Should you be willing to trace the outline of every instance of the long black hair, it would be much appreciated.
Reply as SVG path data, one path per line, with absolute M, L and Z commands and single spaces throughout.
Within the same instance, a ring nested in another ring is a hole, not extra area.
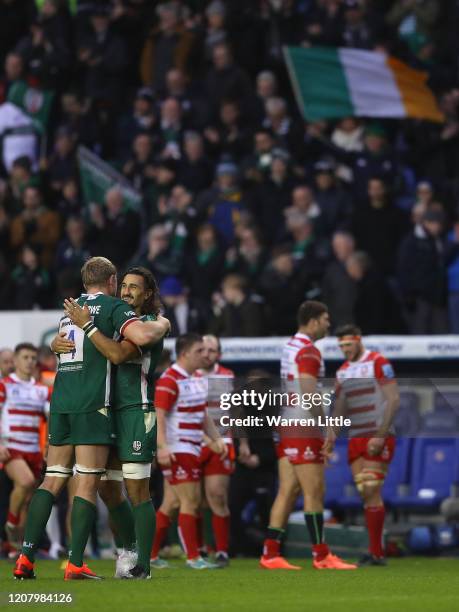
M 132 267 L 125 271 L 121 279 L 121 284 L 125 277 L 129 274 L 140 276 L 144 279 L 145 291 L 151 290 L 151 295 L 144 303 L 142 307 L 142 314 L 153 314 L 157 316 L 160 312 L 162 305 L 160 298 L 159 290 L 157 282 L 151 271 L 144 267 L 140 266 Z

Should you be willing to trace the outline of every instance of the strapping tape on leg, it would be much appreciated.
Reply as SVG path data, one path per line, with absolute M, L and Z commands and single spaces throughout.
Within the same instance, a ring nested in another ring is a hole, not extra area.
M 115 481 L 122 482 L 123 480 L 123 474 L 122 470 L 107 469 L 101 478 L 101 481 Z
M 73 474 L 73 468 L 68 468 L 64 466 L 58 465 L 54 465 L 52 466 L 47 466 L 46 471 L 46 475 L 50 477 L 65 478 L 70 478 Z
M 89 468 L 84 466 L 80 464 L 76 464 L 75 467 L 76 473 L 81 476 L 86 475 L 102 475 L 106 472 L 105 468 Z
M 361 472 L 360 472 L 354 476 L 354 480 L 357 488 L 359 492 L 363 491 L 364 487 L 369 487 L 374 488 L 382 486 L 384 482 L 386 475 L 384 471 L 371 468 L 363 468 Z
M 122 472 L 125 479 L 130 479 L 137 480 L 146 479 L 150 477 L 151 473 L 151 464 L 147 463 L 124 463 L 122 466 Z

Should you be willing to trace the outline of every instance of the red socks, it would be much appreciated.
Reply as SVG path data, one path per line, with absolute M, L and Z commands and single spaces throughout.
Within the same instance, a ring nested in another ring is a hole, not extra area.
M 212 526 L 215 539 L 216 552 L 223 552 L 228 553 L 229 543 L 230 519 L 229 515 L 223 517 L 213 514 L 212 517 Z
M 384 506 L 374 506 L 365 508 L 365 516 L 367 528 L 369 536 L 369 553 L 377 557 L 383 557 L 384 553 L 382 539 L 385 516 L 385 510 Z
M 199 556 L 197 530 L 197 517 L 189 514 L 179 513 L 178 521 L 179 533 L 182 544 L 188 559 L 193 559 Z
M 312 546 L 313 557 L 315 561 L 321 561 L 330 553 L 329 548 L 327 544 L 326 543 L 322 543 L 320 544 L 316 544 Z
M 17 526 L 19 523 L 20 516 L 18 515 L 13 514 L 11 511 L 8 511 L 7 520 L 7 522 L 14 526 Z
M 263 549 L 263 558 L 269 559 L 280 556 L 280 551 L 281 543 L 279 540 L 269 539 L 265 539 Z
M 154 540 L 152 549 L 151 554 L 151 558 L 155 558 L 158 557 L 161 548 L 168 531 L 169 527 L 171 523 L 171 519 L 165 514 L 160 511 L 156 512 L 156 527 Z

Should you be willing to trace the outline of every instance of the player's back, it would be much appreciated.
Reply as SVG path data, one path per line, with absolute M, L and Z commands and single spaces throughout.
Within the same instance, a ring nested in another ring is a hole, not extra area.
M 64 315 L 59 322 L 59 332 L 65 332 L 68 339 L 74 342 L 75 348 L 72 352 L 60 355 L 58 368 L 51 405 L 51 411 L 62 413 L 91 412 L 109 407 L 111 402 L 112 372 L 112 365 L 96 348 L 83 331 L 72 322 L 68 316 Z M 138 320 L 137 316 L 126 303 L 116 298 L 100 293 L 94 294 L 84 294 L 78 298 L 78 303 L 82 306 L 86 303 L 89 309 L 94 323 L 101 333 L 110 338 L 122 333 L 130 322 Z

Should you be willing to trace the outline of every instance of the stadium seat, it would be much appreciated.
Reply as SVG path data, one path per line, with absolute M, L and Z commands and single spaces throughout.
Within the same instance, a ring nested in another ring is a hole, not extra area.
M 459 415 L 459 392 L 444 392 L 436 391 L 434 398 L 434 410 L 437 412 L 449 411 L 453 410 L 456 415 Z
M 393 500 L 393 505 L 400 508 L 418 510 L 430 510 L 436 508 L 442 500 L 449 496 L 452 487 L 459 473 L 459 440 L 455 438 L 438 437 L 440 438 L 419 438 L 413 441 L 413 446 L 409 495 Z
M 341 506 L 352 497 L 353 483 L 352 474 L 347 462 L 347 458 L 348 438 L 339 438 L 336 442 L 335 448 L 328 466 L 325 471 L 326 490 L 325 497 L 325 506 L 332 508 L 337 506 Z
M 401 499 L 406 495 L 409 479 L 411 459 L 411 452 L 413 440 L 407 437 L 402 437 L 397 439 L 394 456 L 389 468 L 382 491 L 384 501 L 389 505 L 394 505 L 397 501 Z
M 416 392 L 410 391 L 400 393 L 400 406 L 395 416 L 394 425 L 397 436 L 413 436 L 417 434 L 421 425 L 421 418 L 419 412 L 419 398 Z
M 421 431 L 421 435 L 432 437 L 433 436 L 453 436 L 457 434 L 459 421 L 458 416 L 452 411 L 442 410 L 439 412 L 435 411 L 431 413 L 427 413 L 423 418 Z

